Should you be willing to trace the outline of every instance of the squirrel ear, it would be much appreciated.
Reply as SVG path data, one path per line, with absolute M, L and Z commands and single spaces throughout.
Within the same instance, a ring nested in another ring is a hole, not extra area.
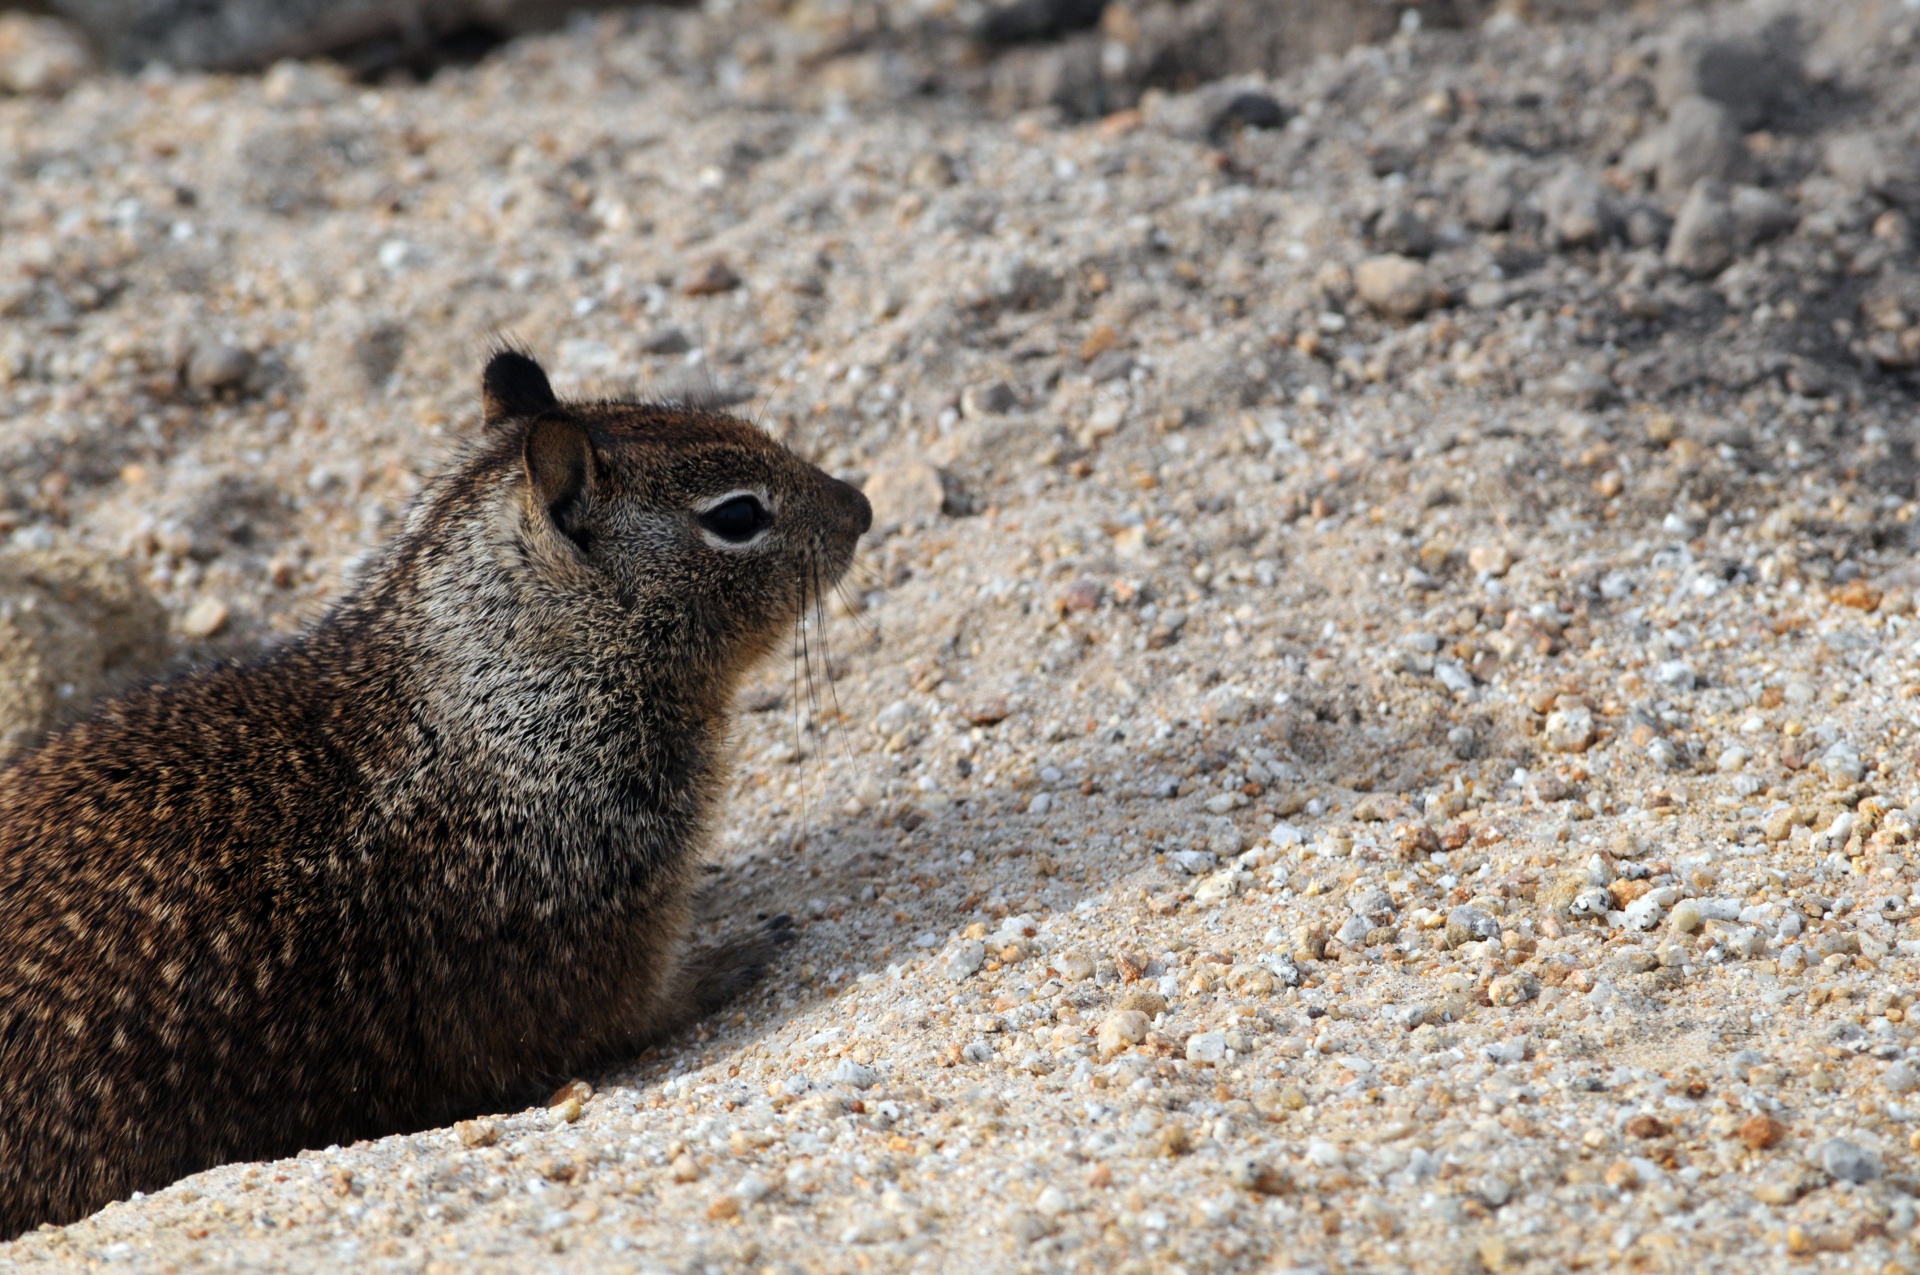
M 523 448 L 523 459 L 532 499 L 538 509 L 551 519 L 555 526 L 584 551 L 590 546 L 590 537 L 584 526 L 584 513 L 593 489 L 593 460 L 591 444 L 585 430 L 578 423 L 559 416 L 547 415 L 537 419 L 527 433 Z
M 486 425 L 493 426 L 507 420 L 535 416 L 558 405 L 545 372 L 534 359 L 519 351 L 507 350 L 494 354 L 485 367 L 482 380 L 483 415 Z

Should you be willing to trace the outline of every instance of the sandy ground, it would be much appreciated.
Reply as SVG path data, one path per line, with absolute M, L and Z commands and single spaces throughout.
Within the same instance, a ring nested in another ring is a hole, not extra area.
M 855 42 L 803 64 L 713 14 L 597 19 L 416 86 L 366 87 L 304 64 L 253 77 L 88 78 L 62 97 L 0 100 L 0 525 L 18 555 L 72 549 L 124 563 L 162 602 L 182 661 L 257 648 L 318 614 L 477 415 L 478 365 L 501 334 L 545 356 L 562 391 L 717 396 L 872 493 L 882 519 L 836 615 L 808 638 L 812 680 L 770 668 L 739 716 L 740 770 L 706 900 L 715 927 L 786 909 L 804 922 L 790 960 L 735 1014 L 545 1107 L 274 1163 L 223 1167 L 0 1249 L 10 1267 L 137 1270 L 1101 1270 L 1914 1269 L 1920 1166 L 1915 740 L 1913 365 L 1920 363 L 1916 18 L 1902 5 L 1806 3 L 1532 25 L 1503 12 L 1471 32 L 1413 30 L 1285 76 L 1165 96 L 1104 119 L 991 115 L 971 96 L 920 93 Z

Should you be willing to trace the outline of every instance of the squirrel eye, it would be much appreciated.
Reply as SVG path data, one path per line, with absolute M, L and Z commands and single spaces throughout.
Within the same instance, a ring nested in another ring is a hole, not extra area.
M 733 543 L 745 543 L 771 524 L 772 516 L 755 496 L 744 494 L 729 499 L 698 515 L 699 525 L 723 540 Z

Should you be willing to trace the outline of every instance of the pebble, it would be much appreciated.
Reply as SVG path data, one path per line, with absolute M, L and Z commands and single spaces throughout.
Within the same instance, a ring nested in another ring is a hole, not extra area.
M 1673 195 L 1693 189 L 1702 179 L 1726 180 L 1736 176 L 1744 157 L 1743 139 L 1726 107 L 1702 96 L 1687 96 L 1674 104 L 1660 141 L 1656 183 L 1659 190 Z
M 940 471 L 933 466 L 917 459 L 905 458 L 877 466 L 862 488 L 872 508 L 873 526 L 879 530 L 931 524 L 941 516 L 945 499 L 945 485 Z
M 1846 1139 L 1832 1137 L 1819 1144 L 1814 1155 L 1822 1170 L 1835 1180 L 1858 1184 L 1864 1184 L 1878 1179 L 1882 1172 L 1879 1158 L 1871 1152 Z
M 985 961 L 986 949 L 984 942 L 972 939 L 961 939 L 952 944 L 941 963 L 941 971 L 948 980 L 957 982 L 965 980 L 979 970 Z
M 1667 263 L 1703 279 L 1717 274 L 1734 260 L 1736 237 L 1734 216 L 1725 188 L 1717 181 L 1701 180 L 1692 187 L 1681 206 L 1665 251 Z
M 1750 1149 L 1757 1151 L 1767 1149 L 1777 1144 L 1786 1137 L 1788 1130 L 1786 1125 L 1771 1116 L 1764 1114 L 1754 1114 L 1743 1120 L 1737 1128 L 1736 1137 Z
M 1415 260 L 1396 254 L 1385 254 L 1364 259 L 1354 268 L 1353 279 L 1355 290 L 1360 299 L 1377 313 L 1389 318 L 1407 320 L 1423 315 L 1434 303 L 1434 288 L 1427 267 Z
M 1143 1040 L 1152 1023 L 1149 1015 L 1137 1009 L 1120 1009 L 1110 1014 L 1102 1020 L 1096 1031 L 1096 1047 L 1102 1060 L 1113 1057 Z
M 1083 981 L 1094 975 L 1095 963 L 1081 952 L 1068 951 L 1051 958 L 1051 963 L 1062 979 L 1070 983 Z
M 1593 713 L 1585 707 L 1558 709 L 1548 714 L 1543 728 L 1543 739 L 1549 749 L 1557 752 L 1578 753 L 1586 751 L 1594 741 L 1596 733 Z
M 1511 568 L 1514 561 L 1512 552 L 1504 545 L 1496 543 L 1485 543 L 1473 546 L 1468 553 L 1468 566 L 1478 575 L 1490 577 L 1503 577 Z
M 1228 1061 L 1230 1051 L 1225 1033 L 1216 1032 L 1199 1032 L 1189 1037 L 1186 1044 L 1185 1055 L 1188 1061 L 1209 1066 L 1220 1066 Z
M 1168 861 L 1176 870 L 1185 875 L 1198 876 L 1214 871 L 1219 865 L 1219 857 L 1211 850 L 1197 850 L 1189 849 L 1172 852 L 1168 857 Z
M 1881 1073 L 1879 1080 L 1881 1087 L 1896 1095 L 1905 1095 L 1920 1087 L 1920 1072 L 1910 1062 L 1903 1060 L 1894 1063 Z
M 68 91 L 92 70 L 93 59 L 84 41 L 68 25 L 55 19 L 17 12 L 0 13 L 0 93 L 55 97 Z
M 1501 230 L 1509 223 L 1517 197 L 1510 164 L 1495 162 L 1476 170 L 1464 183 L 1461 190 L 1465 218 L 1472 227 L 1485 231 Z
M 1452 909 L 1448 914 L 1445 927 L 1446 942 L 1450 948 L 1457 948 L 1468 942 L 1483 941 L 1498 937 L 1500 933 L 1500 924 L 1483 910 L 1466 905 L 1460 905 Z
M 237 388 L 246 380 L 254 366 L 254 358 L 247 350 L 231 344 L 217 343 L 196 347 L 185 368 L 186 381 L 192 388 L 211 393 Z
M 179 631 L 186 637 L 202 640 L 215 636 L 225 629 L 229 621 L 229 609 L 225 601 L 212 597 L 203 597 L 195 602 L 178 623 Z
M 1675 904 L 1668 918 L 1670 928 L 1680 933 L 1691 934 L 1700 930 L 1704 923 L 1701 907 L 1694 900 L 1688 899 Z
M 1229 1179 L 1236 1187 L 1263 1195 L 1279 1195 L 1289 1193 L 1293 1188 L 1292 1178 L 1285 1171 L 1255 1157 L 1239 1157 L 1230 1161 L 1228 1172 Z
M 852 1059 L 842 1059 L 828 1074 L 827 1079 L 832 1083 L 860 1089 L 870 1088 L 880 1081 L 880 1074 L 877 1070 Z
M 965 416 L 972 418 L 1006 413 L 1018 405 L 1017 395 L 1005 381 L 997 381 L 984 386 L 969 386 L 962 394 L 961 409 Z
M 1575 166 L 1564 169 L 1546 184 L 1541 193 L 1542 206 L 1548 226 L 1556 242 L 1563 247 L 1585 246 L 1598 242 L 1609 234 L 1613 221 L 1613 214 L 1604 190 L 1597 179 L 1584 168 Z
M 1765 121 L 1771 108 L 1782 99 L 1789 73 L 1757 39 L 1689 31 L 1669 37 L 1661 43 L 1653 80 L 1658 104 L 1669 110 L 1688 97 L 1708 99 L 1724 108 L 1737 128 L 1749 131 Z

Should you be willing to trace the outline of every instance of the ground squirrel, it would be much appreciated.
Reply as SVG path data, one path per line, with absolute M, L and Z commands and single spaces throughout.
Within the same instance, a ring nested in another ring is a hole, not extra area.
M 789 635 L 821 590 L 840 579 L 871 519 L 867 500 L 742 421 L 702 410 L 623 403 L 560 403 L 532 358 L 507 351 L 486 365 L 482 436 L 422 493 L 364 579 L 315 629 L 252 662 L 192 673 L 116 702 L 0 770 L 0 1237 L 80 1216 L 111 1200 L 220 1163 L 420 1128 L 523 1101 L 539 1087 L 625 1056 L 726 1001 L 758 978 L 786 919 L 704 952 L 688 952 L 689 888 L 727 776 L 728 709 L 743 674 Z

